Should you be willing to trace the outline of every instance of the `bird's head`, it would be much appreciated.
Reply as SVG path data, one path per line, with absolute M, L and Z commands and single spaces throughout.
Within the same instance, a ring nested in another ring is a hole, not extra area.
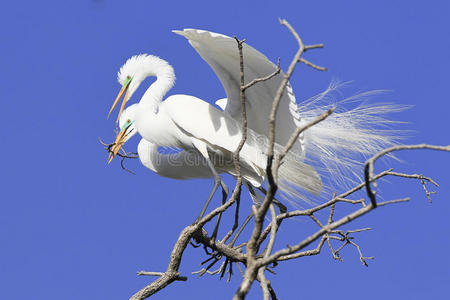
M 120 131 L 117 136 L 111 151 L 108 160 L 109 164 L 124 144 L 126 142 L 133 136 L 137 133 L 137 130 L 134 123 L 135 116 L 138 105 L 134 104 L 124 110 L 120 118 L 118 123 L 119 125 Z
M 168 76 L 174 78 L 173 68 L 164 60 L 156 56 L 145 54 L 141 54 L 130 57 L 126 62 L 119 70 L 117 78 L 122 87 L 109 112 L 108 117 L 116 106 L 122 97 L 124 97 L 117 119 L 117 121 L 119 120 L 126 103 L 133 95 L 143 81 L 149 76 L 156 76 L 159 74 Z
M 124 97 L 118 116 L 116 121 L 119 121 L 121 115 L 127 101 L 134 93 L 137 89 L 139 85 L 145 78 L 143 78 L 142 65 L 142 59 L 143 55 L 138 55 L 132 57 L 127 60 L 125 64 L 121 67 L 118 73 L 118 81 L 122 86 L 108 114 L 108 117 L 119 102 L 122 97 Z

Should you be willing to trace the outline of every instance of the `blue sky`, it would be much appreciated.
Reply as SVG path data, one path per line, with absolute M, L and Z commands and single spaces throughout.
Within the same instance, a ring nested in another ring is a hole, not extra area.
M 136 160 L 127 164 L 136 172 L 135 176 L 121 170 L 119 161 L 106 165 L 106 154 L 97 139 L 113 140 L 113 120 L 106 121 L 106 114 L 120 87 L 116 80 L 116 72 L 129 56 L 141 53 L 155 54 L 169 61 L 175 68 L 178 81 L 169 94 L 191 94 L 211 102 L 225 96 L 223 89 L 213 73 L 183 38 L 171 33 L 171 29 L 200 28 L 240 37 L 274 61 L 280 56 L 284 68 L 296 50 L 296 44 L 286 29 L 278 24 L 277 17 L 287 18 L 307 43 L 324 43 L 326 48 L 307 55 L 311 60 L 330 69 L 325 74 L 300 66 L 291 80 L 298 100 L 305 99 L 323 90 L 333 78 L 355 81 L 347 93 L 370 89 L 388 89 L 393 91 L 377 100 L 414 105 L 411 109 L 396 115 L 396 119 L 409 122 L 401 128 L 414 131 L 407 143 L 449 144 L 448 50 L 450 46 L 450 5 L 444 0 L 425 5 L 422 1 L 238 1 L 96 1 L 9 1 L 2 5 L 3 15 L 0 21 L 0 48 L 2 125 L 0 129 L 2 160 L 0 214 L 0 299 L 125 299 L 149 282 L 149 278 L 137 278 L 136 270 L 162 271 L 166 269 L 169 253 L 181 229 L 195 219 L 213 183 L 207 180 L 178 181 L 162 178 L 145 169 Z M 450 205 L 449 154 L 420 151 L 398 154 L 404 163 L 392 163 L 397 171 L 420 173 L 431 176 L 441 184 L 433 204 L 428 203 L 419 183 L 405 180 L 390 180 L 382 184 L 382 196 L 387 199 L 411 195 L 411 203 L 380 209 L 350 225 L 349 229 L 371 226 L 375 230 L 358 235 L 358 241 L 366 256 L 376 256 L 368 268 L 361 266 L 354 248 L 343 252 L 344 263 L 335 262 L 326 248 L 319 256 L 279 265 L 276 276 L 268 275 L 281 299 L 316 298 L 377 299 L 381 297 L 419 299 L 447 299 L 450 276 Z M 190 277 L 188 283 L 176 283 L 156 295 L 154 299 L 212 299 L 229 299 L 239 283 L 239 274 L 230 283 L 207 277 L 199 279 L 189 273 L 198 269 L 203 256 L 200 249 L 187 248 L 180 272 Z M 288 227 L 286 234 L 304 236 L 310 228 L 304 220 Z M 129 142 L 127 149 L 134 150 L 138 141 L 137 137 Z M 255 285 L 249 298 L 259 297 L 259 287 Z M 139 99 L 144 87 L 132 100 Z

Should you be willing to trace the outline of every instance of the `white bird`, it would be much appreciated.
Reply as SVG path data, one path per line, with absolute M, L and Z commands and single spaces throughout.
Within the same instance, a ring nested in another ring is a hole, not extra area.
M 149 169 L 161 176 L 179 180 L 195 178 L 209 178 L 214 177 L 208 167 L 205 159 L 196 151 L 182 151 L 175 153 L 162 154 L 158 150 L 159 146 L 144 139 L 141 139 L 138 145 L 137 150 L 138 156 L 142 164 Z M 121 132 L 126 132 L 126 134 L 122 141 L 124 144 L 137 133 L 134 122 L 135 118 L 135 114 L 138 107 L 136 103 L 126 108 L 123 112 L 119 120 L 119 128 L 122 128 Z
M 241 113 L 239 91 L 239 57 L 235 40 L 223 35 L 205 31 L 190 29 L 176 32 L 185 37 L 207 63 L 213 68 L 223 85 L 227 95 L 227 103 L 225 111 L 221 111 L 201 99 L 186 95 L 173 95 L 162 101 L 165 95 L 174 84 L 175 78 L 173 68 L 165 61 L 155 56 L 143 54 L 131 57 L 121 68 L 118 74 L 118 80 L 123 86 L 110 111 L 110 114 L 126 91 L 118 119 L 125 105 L 132 96 L 143 80 L 149 76 L 156 76 L 156 80 L 147 90 L 141 99 L 136 109 L 133 124 L 143 139 L 156 146 L 179 148 L 189 151 L 198 151 L 204 158 L 215 179 L 214 187 L 202 212 L 204 211 L 218 186 L 222 185 L 224 200 L 228 191 L 218 175 L 218 163 L 212 160 L 219 159 L 223 162 L 219 170 L 237 176 L 232 161 L 232 155 L 241 140 Z M 300 136 L 279 170 L 279 188 L 289 196 L 296 196 L 299 188 L 316 195 L 322 190 L 322 180 L 313 167 L 303 162 L 305 151 L 316 150 L 312 154 L 328 167 L 332 163 L 336 163 L 338 167 L 347 167 L 353 165 L 348 153 L 371 153 L 390 143 L 392 138 L 380 131 L 370 128 L 384 121 L 376 115 L 394 110 L 387 106 L 362 106 L 353 110 L 335 114 Z M 259 84 L 247 90 L 246 101 L 248 128 L 248 137 L 240 155 L 242 177 L 256 187 L 260 187 L 265 178 L 268 123 L 272 102 L 284 74 L 281 73 L 270 80 Z M 283 146 L 296 128 L 312 119 L 327 108 L 314 105 L 334 88 L 330 88 L 303 108 L 297 106 L 291 86 L 288 85 L 281 100 L 276 120 L 276 152 Z M 244 69 L 247 82 L 271 74 L 277 68 L 265 56 L 247 44 L 244 44 Z M 114 153 L 118 151 L 123 144 L 130 126 L 124 126 L 117 138 Z
M 174 153 L 160 153 L 158 150 L 159 146 L 144 139 L 140 139 L 137 149 L 138 156 L 142 164 L 147 168 L 160 176 L 180 180 L 199 178 L 212 178 L 213 175 L 204 157 L 197 151 L 181 151 Z M 125 143 L 137 133 L 134 123 L 135 115 L 138 105 L 134 104 L 127 107 L 121 115 L 118 124 L 122 132 L 127 132 L 121 143 Z M 252 198 L 255 203 L 260 203 L 263 199 L 262 195 L 257 193 L 247 181 L 243 182 L 249 191 Z M 221 160 L 212 160 L 216 163 L 214 167 L 220 174 L 227 171 L 221 167 Z M 224 110 L 226 106 L 227 99 L 220 99 L 215 103 Z M 276 204 L 280 205 L 277 200 Z
M 159 146 L 144 139 L 140 139 L 137 149 L 138 156 L 141 162 L 145 167 L 163 177 L 182 180 L 196 178 L 211 178 L 213 175 L 204 157 L 197 151 L 181 151 L 173 153 L 160 153 L 158 150 Z M 133 104 L 124 109 L 118 122 L 119 128 L 121 128 L 121 132 L 126 132 L 121 142 L 123 145 L 138 132 L 134 124 L 136 111 L 138 108 L 138 104 Z M 222 168 L 220 160 L 213 160 L 215 169 L 221 174 L 227 171 Z M 215 103 L 224 110 L 226 106 L 227 99 L 220 99 Z
M 180 180 L 199 178 L 211 178 L 213 175 L 204 157 L 197 151 L 181 151 L 174 153 L 169 153 L 163 154 L 158 151 L 159 146 L 141 138 L 137 148 L 138 157 L 143 165 L 160 176 Z M 120 143 L 124 144 L 137 133 L 134 123 L 136 111 L 139 107 L 136 103 L 126 108 L 121 115 L 118 124 L 123 134 Z M 265 190 L 259 186 L 260 193 L 254 189 L 250 183 L 245 180 L 242 182 L 247 188 L 252 199 L 255 204 L 260 204 L 264 199 Z M 252 214 L 246 218 L 241 227 L 233 238 L 231 243 L 234 243 L 244 228 L 250 220 L 252 216 Z M 213 159 L 215 169 L 221 174 L 227 171 L 222 168 L 222 161 Z M 227 103 L 227 99 L 220 99 L 215 103 L 224 110 Z M 274 198 L 274 202 L 282 211 L 287 208 Z M 216 237 L 220 216 L 217 220 L 212 236 Z M 237 228 L 237 222 L 233 228 Z

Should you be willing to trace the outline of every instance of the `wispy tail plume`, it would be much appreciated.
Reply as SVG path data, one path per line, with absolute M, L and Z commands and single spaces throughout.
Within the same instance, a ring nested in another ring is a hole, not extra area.
M 332 106 L 336 106 L 336 111 L 326 119 L 312 127 L 305 132 L 306 153 L 308 163 L 313 162 L 320 162 L 321 167 L 331 176 L 330 180 L 339 184 L 346 182 L 360 181 L 361 169 L 356 169 L 368 157 L 385 148 L 396 144 L 405 132 L 392 129 L 392 125 L 399 122 L 387 119 L 386 114 L 403 111 L 409 107 L 383 103 L 369 103 L 369 97 L 385 92 L 380 90 L 360 93 L 343 100 L 336 101 L 333 94 L 343 85 L 333 81 L 325 91 L 299 105 L 299 112 L 302 118 L 302 122 L 309 122 Z M 355 106 L 349 110 L 344 108 L 351 105 Z
M 330 195 L 326 192 L 334 191 L 339 187 L 347 187 L 352 184 L 361 182 L 362 174 L 361 166 L 367 158 L 385 148 L 395 145 L 404 135 L 406 131 L 392 130 L 393 125 L 400 122 L 390 120 L 386 118 L 387 114 L 403 111 L 409 107 L 383 103 L 370 103 L 368 98 L 386 92 L 379 90 L 360 93 L 342 100 L 335 100 L 338 96 L 342 98 L 338 89 L 344 85 L 333 81 L 325 91 L 305 101 L 298 106 L 301 121 L 296 125 L 301 126 L 310 122 L 332 107 L 336 107 L 335 112 L 325 119 L 304 132 L 305 151 L 306 156 L 304 162 L 299 164 L 299 158 L 297 153 L 291 153 L 287 156 L 279 171 L 280 187 L 283 197 L 296 206 L 299 204 L 298 199 L 311 203 L 315 202 L 311 196 L 307 196 L 301 189 L 311 192 L 322 187 L 309 184 L 305 175 L 310 174 L 312 183 L 319 182 L 316 178 L 317 174 L 311 166 L 315 168 L 321 176 L 323 182 L 323 190 L 319 196 L 325 197 Z

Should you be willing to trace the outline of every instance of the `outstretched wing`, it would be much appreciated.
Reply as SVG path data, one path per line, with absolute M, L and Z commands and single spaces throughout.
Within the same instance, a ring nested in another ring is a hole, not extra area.
M 224 111 L 226 110 L 226 108 L 228 100 L 227 98 L 223 98 L 218 100 L 214 103 L 218 106 Z
M 224 35 L 202 30 L 190 29 L 185 29 L 181 31 L 172 31 L 175 33 L 184 36 L 199 54 L 212 68 L 220 80 L 225 90 L 228 99 L 225 111 L 236 120 L 241 121 L 241 104 L 239 91 L 240 85 L 240 62 L 237 44 L 236 40 Z M 284 75 L 281 73 L 267 81 L 258 83 L 257 85 L 246 90 L 246 106 L 248 127 L 259 134 L 267 136 L 269 127 L 269 118 L 273 101 Z M 281 99 L 276 119 L 276 142 L 281 145 L 285 145 L 291 134 L 300 123 L 300 118 L 296 101 L 290 84 L 288 84 Z M 246 84 L 254 79 L 264 77 L 276 71 L 276 66 L 261 53 L 245 43 L 243 49 L 245 80 Z M 304 154 L 303 135 L 292 149 L 299 154 Z

